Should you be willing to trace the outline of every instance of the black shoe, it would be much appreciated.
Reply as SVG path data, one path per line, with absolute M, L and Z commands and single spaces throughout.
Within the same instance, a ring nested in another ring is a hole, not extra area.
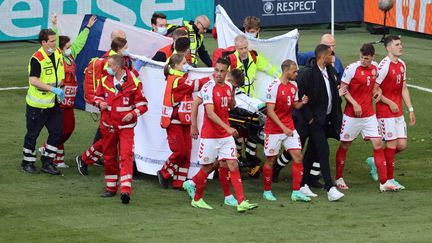
M 81 156 L 76 156 L 75 161 L 76 159 L 77 167 L 77 168 L 80 174 L 84 176 L 88 176 L 88 173 L 87 166 L 84 161 L 83 161 Z
M 313 179 L 311 180 L 306 184 L 309 186 L 309 187 L 322 189 L 323 187 L 324 189 L 324 185 L 317 180 Z
M 168 189 L 169 184 L 169 180 L 164 178 L 160 169 L 157 173 L 158 180 L 160 185 L 165 189 Z
M 96 166 L 102 166 L 103 167 L 104 166 L 104 162 L 103 159 L 99 159 L 93 164 Z
M 61 171 L 56 168 L 53 164 L 54 163 L 48 162 L 44 162 L 46 163 L 43 163 L 41 170 L 41 172 L 47 173 L 53 175 L 60 175 L 61 173 Z
M 250 168 L 252 168 L 256 166 L 256 165 L 260 165 L 262 162 L 257 156 L 253 156 L 253 155 L 246 154 L 246 159 L 248 163 Z
M 247 158 L 242 157 L 244 156 L 239 156 L 241 157 L 238 157 L 238 164 L 240 168 L 250 167 L 249 166 L 249 165 L 246 159 Z
M 121 193 L 121 202 L 124 204 L 128 204 L 130 200 L 130 194 L 128 193 Z
M 276 163 L 273 167 L 272 182 L 274 183 L 278 183 L 279 181 L 279 176 L 281 171 L 284 167 L 281 166 L 277 164 Z
M 21 166 L 23 171 L 31 174 L 36 174 L 37 172 L 37 170 L 34 164 L 35 163 L 22 163 L 22 165 Z
M 106 190 L 108 191 L 103 192 L 100 196 L 105 198 L 110 197 L 114 197 L 116 194 L 116 192 L 110 191 Z

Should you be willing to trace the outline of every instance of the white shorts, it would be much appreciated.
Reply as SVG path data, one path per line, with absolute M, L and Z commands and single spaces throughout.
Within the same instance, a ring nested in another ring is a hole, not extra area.
M 223 138 L 201 138 L 200 143 L 199 149 L 198 160 L 199 164 L 212 164 L 216 159 L 220 160 L 224 160 L 228 159 L 237 160 L 237 153 L 236 146 L 233 136 Z
M 406 123 L 404 119 L 404 115 L 399 117 L 391 118 L 382 118 L 378 119 L 379 124 L 380 124 L 383 135 L 383 137 L 385 141 L 389 141 L 397 139 L 406 139 L 407 137 L 407 132 Z
M 368 140 L 372 138 L 382 138 L 381 130 L 375 115 L 369 117 L 361 118 L 356 118 L 348 116 L 344 114 L 343 119 L 340 136 L 340 140 L 344 142 L 350 142 L 354 140 L 359 135 L 360 131 L 364 140 Z
M 282 143 L 286 151 L 287 150 L 301 150 L 302 148 L 301 144 L 300 137 L 296 130 L 293 131 L 293 136 L 289 136 L 285 134 L 265 134 L 264 147 L 264 152 L 265 156 L 275 156 L 279 154 L 277 153 L 279 153 Z

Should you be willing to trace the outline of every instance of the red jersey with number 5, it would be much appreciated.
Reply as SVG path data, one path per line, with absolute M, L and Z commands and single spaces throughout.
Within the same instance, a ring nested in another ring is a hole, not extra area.
M 391 61 L 389 57 L 385 57 L 380 63 L 378 69 L 378 75 L 377 82 L 382 90 L 382 95 L 387 98 L 396 103 L 399 109 L 399 112 L 393 113 L 388 105 L 380 101 L 376 105 L 376 112 L 377 118 L 386 118 L 399 117 L 403 115 L 402 102 L 402 89 L 404 84 L 406 80 L 406 65 L 400 58 L 397 63 Z
M 279 79 L 275 79 L 267 88 L 266 103 L 270 103 L 275 105 L 274 110 L 276 114 L 279 119 L 285 126 L 291 130 L 295 130 L 293 121 L 292 116 L 292 110 L 294 102 L 298 101 L 298 91 L 296 83 L 291 81 L 284 85 Z M 265 134 L 282 134 L 283 132 L 281 128 L 268 116 L 266 118 L 264 129 Z
M 200 96 L 203 100 L 203 105 L 205 106 L 209 104 L 213 104 L 215 114 L 225 123 L 229 126 L 229 115 L 228 113 L 229 109 L 229 105 L 232 99 L 232 87 L 227 83 L 221 84 L 217 84 L 213 79 L 204 85 L 201 90 Z M 201 134 L 201 138 L 223 138 L 231 136 L 225 129 L 218 125 L 213 122 L 208 116 L 205 110 Z
M 373 62 L 369 67 L 362 67 L 360 61 L 358 61 L 349 65 L 345 70 L 341 82 L 342 82 L 348 85 L 349 92 L 355 101 L 361 106 L 362 112 L 361 118 L 368 117 L 374 115 L 373 102 L 373 90 L 376 80 L 378 72 L 376 66 Z M 345 107 L 344 114 L 350 117 L 356 117 L 353 106 L 350 102 L 347 102 Z

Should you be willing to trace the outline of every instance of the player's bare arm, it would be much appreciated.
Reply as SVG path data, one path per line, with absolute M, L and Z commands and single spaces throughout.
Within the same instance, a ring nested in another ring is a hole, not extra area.
M 197 139 L 199 134 L 198 126 L 197 122 L 198 110 L 199 105 L 201 105 L 203 101 L 202 100 L 200 97 L 196 97 L 192 105 L 191 116 L 191 137 L 195 139 Z
M 406 84 L 406 82 L 404 82 L 402 90 L 402 96 L 403 100 L 409 111 L 410 121 L 410 126 L 411 126 L 415 125 L 416 121 L 415 114 L 414 116 L 414 111 L 411 100 L 410 95 L 408 88 Z
M 343 95 L 347 101 L 353 105 L 353 107 L 355 114 L 357 117 L 361 117 L 362 113 L 362 109 L 360 105 L 358 103 L 352 96 L 347 88 L 348 85 L 344 83 L 341 83 L 341 89 L 347 89 L 347 92 Z
M 381 97 L 381 101 L 389 106 L 392 112 L 394 113 L 398 113 L 399 111 L 399 109 L 396 103 L 386 97 L 382 95 Z
M 382 93 L 382 89 L 378 86 L 380 85 L 376 83 L 374 84 L 373 93 L 373 98 L 375 102 L 379 102 L 377 101 L 381 100 Z
M 303 96 L 301 99 L 301 101 L 295 101 L 294 104 L 294 108 L 298 110 L 302 108 L 304 104 L 305 105 L 307 104 L 309 100 L 308 96 L 304 95 Z

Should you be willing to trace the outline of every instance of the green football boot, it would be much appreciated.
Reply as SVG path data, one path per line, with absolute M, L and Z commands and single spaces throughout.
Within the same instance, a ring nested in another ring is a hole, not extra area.
M 197 208 L 210 209 L 214 209 L 209 205 L 202 199 L 202 198 L 197 201 L 193 200 L 191 202 L 191 206 Z

